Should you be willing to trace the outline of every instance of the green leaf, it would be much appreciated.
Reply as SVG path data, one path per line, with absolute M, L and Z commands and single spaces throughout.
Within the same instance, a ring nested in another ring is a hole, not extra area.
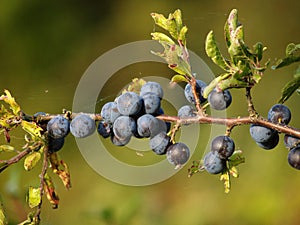
M 300 56 L 289 56 L 283 59 L 278 60 L 277 62 L 273 67 L 272 65 L 272 69 L 277 69 L 282 67 L 287 66 L 295 62 L 299 62 L 300 60 Z
M 232 76 L 230 73 L 224 73 L 217 77 L 213 80 L 204 88 L 203 93 L 203 97 L 207 99 L 208 96 L 211 91 L 222 81 L 227 79 Z
M 34 168 L 39 161 L 41 157 L 41 153 L 39 152 L 33 152 L 25 158 L 24 163 L 24 167 L 26 171 L 29 171 Z
M 282 59 L 279 59 L 276 63 L 276 64 L 272 66 L 272 69 L 277 69 L 282 67 L 287 66 L 295 62 L 299 62 L 300 60 L 300 55 L 296 53 L 299 53 L 300 45 L 300 44 L 297 44 L 291 43 L 287 45 L 286 50 L 286 57 Z
M 217 87 L 222 90 L 224 90 L 232 88 L 244 88 L 249 86 L 249 83 L 247 81 L 239 80 L 235 77 L 233 76 L 229 77 L 231 78 L 225 79 L 223 80 L 218 83 Z
M 225 24 L 224 30 L 225 34 L 225 40 L 228 48 L 229 46 L 230 48 L 232 41 L 233 43 L 234 39 L 233 37 L 236 29 L 239 25 L 238 20 L 237 9 L 232 9 Z
M 248 49 L 249 48 L 245 46 L 244 42 L 244 35 L 243 26 L 239 26 L 235 29 L 237 30 L 232 31 L 231 38 L 231 44 L 229 48 L 228 49 L 228 53 L 229 53 L 231 57 L 233 62 L 236 64 L 240 59 L 240 57 L 245 55 L 245 53 L 244 48 Z M 244 46 L 241 46 L 242 43 Z M 250 54 L 246 54 L 247 57 L 247 55 L 250 56 L 248 55 Z M 248 50 L 246 52 L 247 53 L 248 53 Z
M 29 187 L 27 198 L 27 201 L 30 208 L 33 208 L 37 206 L 41 203 L 41 195 L 40 188 Z
M 3 152 L 11 152 L 15 151 L 15 148 L 13 146 L 7 145 L 0 145 L 0 153 Z
M 242 163 L 245 163 L 245 156 L 244 158 L 243 154 L 241 150 L 236 150 L 231 157 L 230 156 L 228 163 L 229 161 L 229 166 L 230 168 L 233 167 L 237 166 Z
M 188 81 L 185 76 L 179 75 L 175 75 L 171 78 L 171 82 L 179 83 L 180 82 L 188 82 Z
M 205 45 L 206 54 L 211 58 L 213 62 L 221 68 L 226 71 L 228 71 L 230 70 L 230 66 L 222 55 L 216 43 L 213 31 L 210 31 L 207 36 L 206 38 Z
M 21 125 L 23 129 L 33 137 L 36 137 L 41 138 L 41 131 L 44 130 L 40 127 L 34 122 L 30 122 L 23 120 L 22 119 Z
M 296 54 L 298 51 L 299 49 L 300 51 L 300 44 L 297 44 L 291 43 L 287 45 L 286 50 L 286 56 L 288 56 Z
M 260 61 L 261 61 L 263 53 L 264 49 L 265 50 L 262 43 L 261 42 L 257 42 L 253 47 L 254 49 L 254 53 L 256 56 L 259 62 Z
M 286 84 L 282 90 L 282 94 L 280 99 L 279 102 L 279 103 L 283 103 L 288 100 L 293 93 L 299 89 L 300 85 L 300 65 L 297 70 L 295 76 L 294 74 L 294 79 L 290 81 Z
M 196 160 L 198 161 L 193 161 L 192 165 L 188 170 L 188 177 L 190 177 L 199 172 L 203 170 L 202 166 L 203 167 L 201 160 Z
M 231 44 L 230 32 L 228 24 L 228 23 L 227 19 L 224 27 L 224 33 L 225 41 L 227 48 L 229 48 Z

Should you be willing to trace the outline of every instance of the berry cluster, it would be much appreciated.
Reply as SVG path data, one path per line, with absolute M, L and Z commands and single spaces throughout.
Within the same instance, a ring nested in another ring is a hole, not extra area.
M 53 117 L 48 123 L 46 128 L 48 132 L 48 151 L 51 152 L 55 152 L 60 150 L 63 146 L 65 137 L 71 132 L 73 136 L 79 138 L 83 138 L 89 136 L 95 132 L 96 128 L 95 122 L 89 115 L 81 113 L 76 116 L 70 123 L 68 119 L 61 115 Z
M 211 151 L 210 151 L 205 155 L 203 165 L 204 169 L 209 173 L 213 174 L 217 174 L 220 173 L 225 170 L 226 166 L 226 162 L 229 158 L 234 152 L 235 148 L 235 144 L 233 140 L 228 136 L 218 136 L 213 139 L 213 140 L 211 144 Z
M 139 93 L 131 91 L 126 91 L 117 97 L 114 100 L 103 105 L 100 113 L 102 120 L 98 123 L 97 130 L 100 135 L 104 138 L 109 138 L 114 145 L 119 146 L 124 146 L 129 143 L 132 137 L 137 138 L 149 138 L 149 147 L 158 155 L 162 155 L 166 154 L 167 160 L 177 168 L 181 166 L 187 162 L 190 156 L 190 152 L 187 145 L 180 142 L 176 143 L 171 137 L 170 130 L 171 124 L 155 117 L 165 114 L 161 106 L 161 101 L 163 97 L 163 90 L 160 84 L 156 82 L 146 82 L 140 89 Z M 49 152 L 56 152 L 63 147 L 65 138 L 70 131 L 76 138 L 83 138 L 92 134 L 96 129 L 96 125 L 94 120 L 89 115 L 81 113 L 74 117 L 71 122 L 63 116 L 57 116 L 51 119 L 47 124 Z M 196 80 L 196 93 L 201 105 L 207 101 L 213 109 L 222 110 L 228 107 L 232 100 L 229 90 L 219 91 L 215 89 L 209 94 L 208 99 L 205 99 L 202 94 L 205 87 L 206 83 L 200 80 Z M 197 112 L 192 105 L 184 105 L 178 111 L 178 117 L 183 119 L 188 118 L 195 117 Z M 196 100 L 192 90 L 192 86 L 189 82 L 185 87 L 184 93 L 187 100 L 195 106 Z M 227 157 L 220 157 L 222 163 L 226 161 Z
M 166 154 L 169 162 L 177 167 L 179 167 L 187 162 L 190 156 L 189 149 L 184 143 L 175 143 L 168 134 L 171 125 L 169 122 L 165 122 L 155 117 L 165 113 L 161 107 L 161 101 L 163 97 L 163 90 L 160 84 L 156 82 L 146 82 L 140 89 L 139 93 L 128 91 L 125 92 L 119 96 L 112 102 L 108 102 L 101 108 L 101 117 L 104 119 L 98 123 L 98 133 L 104 138 L 109 138 L 114 145 L 121 146 L 128 144 L 132 137 L 137 138 L 149 138 L 149 147 L 158 155 L 162 155 Z
M 279 135 L 277 131 L 270 128 L 259 125 L 253 124 L 250 127 L 250 134 L 253 139 L 257 144 L 260 147 L 266 150 L 269 150 L 275 148 L 279 142 Z M 291 166 L 297 169 L 300 169 L 300 149 L 299 142 L 300 144 L 300 139 L 287 134 L 284 137 L 284 143 L 286 147 L 290 150 L 288 156 L 288 161 Z M 288 107 L 284 105 L 280 104 L 276 104 L 272 106 L 268 113 L 268 121 L 277 124 L 286 125 L 290 122 L 291 118 L 291 113 Z

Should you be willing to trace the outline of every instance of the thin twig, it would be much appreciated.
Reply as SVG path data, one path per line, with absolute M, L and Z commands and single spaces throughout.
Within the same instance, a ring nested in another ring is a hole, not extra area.
M 48 121 L 57 116 L 64 116 L 71 120 L 75 118 L 78 115 L 83 113 L 73 113 L 69 114 L 70 113 L 66 113 L 64 114 L 54 114 L 40 115 L 37 117 L 36 117 L 29 115 L 24 114 L 22 115 L 22 119 L 27 121 L 30 122 L 44 122 Z M 97 121 L 101 121 L 103 119 L 100 114 L 86 113 L 83 114 L 85 114 L 92 118 L 93 120 Z
M 251 92 L 251 87 L 246 87 L 246 96 L 248 104 L 248 112 L 251 118 L 252 117 L 257 117 L 258 115 L 258 114 L 255 109 L 254 106 L 252 99 Z
M 0 164 L 4 164 L 0 169 L 0 174 L 3 171 L 8 167 L 13 164 L 18 162 L 24 157 L 29 154 L 32 150 L 31 148 L 27 148 L 21 152 L 17 155 L 7 160 L 0 160 Z
M 48 149 L 47 145 L 44 149 L 44 154 L 42 170 L 39 176 L 40 176 L 40 187 L 39 185 L 40 193 L 40 202 L 38 206 L 34 217 L 34 221 L 38 224 L 40 223 L 40 217 L 42 205 L 42 198 L 44 193 L 45 177 L 48 167 Z

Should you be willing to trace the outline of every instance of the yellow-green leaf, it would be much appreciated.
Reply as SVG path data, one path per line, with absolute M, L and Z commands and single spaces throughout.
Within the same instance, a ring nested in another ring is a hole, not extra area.
M 44 177 L 44 182 L 45 180 L 44 186 L 44 190 L 46 194 L 48 201 L 52 204 L 52 208 L 57 208 L 59 203 L 59 198 L 55 190 L 55 187 L 52 180 L 50 176 L 46 173 Z
M 232 166 L 229 170 L 230 174 L 231 175 L 235 178 L 237 178 L 239 175 L 237 168 L 233 166 L 233 168 Z
M 51 167 L 54 173 L 58 175 L 62 181 L 64 185 L 67 189 L 71 188 L 71 184 L 70 173 L 67 165 L 63 160 L 59 160 L 58 156 L 56 153 L 52 153 L 49 158 L 51 165 Z
M 39 161 L 41 157 L 41 153 L 39 152 L 33 152 L 25 158 L 24 163 L 24 167 L 26 171 L 28 171 L 34 168 Z
M 161 44 L 161 42 L 165 42 L 171 44 L 175 44 L 175 42 L 168 36 L 163 33 L 159 32 L 153 32 L 155 33 L 151 33 L 152 39 L 155 40 L 159 41 Z
M 7 225 L 8 224 L 4 213 L 4 210 L 1 203 L 0 208 L 0 225 Z
M 37 125 L 37 124 L 33 122 L 29 122 L 24 120 L 22 120 L 21 125 L 23 129 L 33 137 L 37 137 L 41 138 L 41 134 L 42 128 Z
M 139 93 L 141 88 L 146 82 L 144 79 L 135 78 L 131 80 L 133 81 L 125 88 L 124 89 L 122 92 L 123 93 L 128 92 L 132 92 Z
M 169 16 L 170 17 L 166 18 L 161 14 L 156 13 L 152 13 L 151 15 L 154 20 L 155 23 L 159 26 L 168 31 L 174 39 L 177 39 L 178 37 L 176 21 L 175 20 L 173 14 L 169 14 Z
M 183 26 L 180 31 L 179 33 L 178 40 L 180 40 L 184 46 L 185 44 L 186 46 L 186 34 L 188 30 L 187 26 Z
M 177 26 L 178 31 L 179 30 L 181 29 L 183 25 L 182 20 L 182 14 L 180 9 L 176 9 L 178 10 L 175 10 L 172 16 L 174 17 L 175 22 Z
M 11 94 L 8 90 L 4 90 L 5 95 L 2 95 L 0 98 L 2 100 L 8 104 L 9 104 L 10 107 L 13 112 L 14 115 L 19 115 L 20 111 L 20 107 L 16 102 L 14 98 L 13 98 Z
M 188 81 L 185 76 L 179 75 L 175 75 L 171 78 L 171 82 L 179 83 L 180 82 L 188 82 Z
M 167 30 L 169 26 L 168 21 L 167 17 L 166 19 L 164 15 L 157 13 L 151 13 L 151 17 L 152 17 L 155 23 L 156 24 L 166 30 Z
M 30 208 L 33 208 L 39 205 L 41 201 L 41 195 L 40 188 L 29 187 L 27 199 L 28 204 Z
M 13 146 L 7 145 L 0 145 L 0 153 L 3 152 L 13 152 L 15 150 Z
M 225 193 L 229 193 L 230 191 L 230 173 L 229 175 L 228 170 L 227 170 L 221 174 L 220 180 L 223 181 L 224 185 L 224 191 Z
M 156 24 L 161 27 L 167 31 L 168 31 L 172 38 L 173 38 L 176 40 L 181 40 L 185 45 L 185 34 L 187 29 L 185 28 L 184 27 L 182 21 L 182 15 L 180 10 L 178 9 L 171 13 L 169 15 L 167 19 L 164 15 L 157 13 L 151 13 L 151 15 L 155 23 Z

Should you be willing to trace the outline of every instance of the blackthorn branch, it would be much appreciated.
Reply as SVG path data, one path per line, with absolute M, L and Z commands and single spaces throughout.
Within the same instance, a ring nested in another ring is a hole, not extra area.
M 32 225 L 41 223 L 42 197 L 47 197 L 53 208 L 58 208 L 59 199 L 50 175 L 48 173 L 49 169 L 61 179 L 67 190 L 71 187 L 70 173 L 67 164 L 59 158 L 58 151 L 64 146 L 64 139 L 69 132 L 78 138 L 84 138 L 94 133 L 98 122 L 98 133 L 104 138 L 110 138 L 111 142 L 118 146 L 124 146 L 133 138 L 149 138 L 151 148 L 156 155 L 166 155 L 167 160 L 177 169 L 183 167 L 190 157 L 189 147 L 184 143 L 176 141 L 176 134 L 183 125 L 202 124 L 218 124 L 226 127 L 226 133 L 215 138 L 212 143 L 210 151 L 201 160 L 193 162 L 189 170 L 189 176 L 202 171 L 206 171 L 212 174 L 221 174 L 221 179 L 224 183 L 226 194 L 230 189 L 230 176 L 237 177 L 238 173 L 237 166 L 245 161 L 241 151 L 235 149 L 235 143 L 230 137 L 231 133 L 237 126 L 250 125 L 250 134 L 259 146 L 265 149 L 272 149 L 277 145 L 280 133 L 285 134 L 285 145 L 289 148 L 288 163 L 295 169 L 300 169 L 300 130 L 287 124 L 291 118 L 291 113 L 286 106 L 279 104 L 273 106 L 270 110 L 267 118 L 262 117 L 255 109 L 251 94 L 252 87 L 261 80 L 269 62 L 261 63 L 263 52 L 267 49 L 259 42 L 251 49 L 245 44 L 243 26 L 238 22 L 237 10 L 233 9 L 230 14 L 225 24 L 225 41 L 230 59 L 225 58 L 218 48 L 213 31 L 209 32 L 206 39 L 205 50 L 214 63 L 225 72 L 217 76 L 207 85 L 192 73 L 186 41 L 187 27 L 183 25 L 181 11 L 177 10 L 166 18 L 162 14 L 152 13 L 151 15 L 156 25 L 164 29 L 168 34 L 157 32 L 151 34 L 153 39 L 158 41 L 164 48 L 163 53 L 154 53 L 164 59 L 168 64 L 169 68 L 176 72 L 170 81 L 173 83 L 186 82 L 185 95 L 190 105 L 186 105 L 178 115 L 166 115 L 160 105 L 163 95 L 163 91 L 159 83 L 135 79 L 113 102 L 106 103 L 99 114 L 79 112 L 73 112 L 65 110 L 60 114 L 52 114 L 40 112 L 33 115 L 29 115 L 23 112 L 9 91 L 5 90 L 0 99 L 3 104 L 0 109 L 0 130 L 4 135 L 7 145 L 0 145 L 0 152 L 14 152 L 16 156 L 0 161 L 0 173 L 11 165 L 19 162 L 24 158 L 24 169 L 30 171 L 42 159 L 42 168 L 39 176 L 40 182 L 38 188 L 30 188 L 28 199 L 29 206 L 34 210 L 22 224 Z M 229 90 L 233 88 L 239 88 L 245 91 L 248 115 L 242 117 L 232 118 L 212 117 L 205 112 L 207 107 L 217 110 L 223 110 L 230 106 L 232 98 Z M 289 44 L 286 58 L 279 60 L 274 69 L 278 68 L 300 61 L 295 52 L 300 49 L 300 45 Z M 19 127 L 25 131 L 23 151 L 17 151 L 10 143 L 10 131 Z M 288 83 L 284 88 L 280 103 L 286 101 L 300 86 L 299 76 L 295 74 L 295 79 Z M 0 207 L 0 217 L 2 212 Z

